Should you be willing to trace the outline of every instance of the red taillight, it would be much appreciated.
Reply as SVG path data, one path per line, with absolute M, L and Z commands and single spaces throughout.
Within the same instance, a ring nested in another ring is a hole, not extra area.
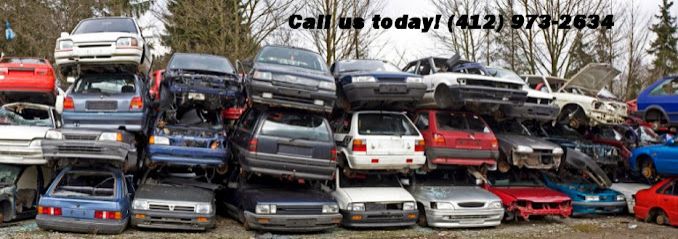
M 360 139 L 353 139 L 352 144 L 352 148 L 353 152 L 366 152 L 367 148 L 366 143 L 364 140 Z
M 409 164 L 413 163 L 413 159 L 406 159 L 406 163 Z
M 74 102 L 72 97 L 65 97 L 63 101 L 63 109 L 66 110 L 74 110 Z
M 257 151 L 257 147 L 258 141 L 256 138 L 254 138 L 249 141 L 248 151 L 249 150 L 251 152 L 255 152 Z
M 136 96 L 131 99 L 129 107 L 130 110 L 138 110 L 143 108 L 143 102 L 141 97 L 137 96 Z
M 432 138 L 433 140 L 433 144 L 436 145 L 446 145 L 446 141 L 443 135 L 436 133 L 434 133 Z
M 9 71 L 8 68 L 4 67 L 0 67 L 0 74 L 6 75 L 6 73 L 7 75 Z
M 497 149 L 498 147 L 498 143 L 497 139 L 493 139 L 492 144 L 491 142 L 491 146 L 493 149 Z
M 330 151 L 330 160 L 332 161 L 336 161 L 337 159 L 337 149 L 333 147 Z
M 95 211 L 95 215 L 93 216 L 97 219 L 114 220 L 120 220 L 122 219 L 122 215 L 121 212 L 117 211 Z
M 415 152 L 423 152 L 425 149 L 425 141 L 423 140 L 416 140 L 415 143 L 416 143 L 415 146 Z
M 39 206 L 38 209 L 38 214 L 56 216 L 60 216 L 62 215 L 62 211 L 61 208 L 57 207 L 51 207 Z
M 371 163 L 375 164 L 379 163 L 379 159 L 371 159 Z

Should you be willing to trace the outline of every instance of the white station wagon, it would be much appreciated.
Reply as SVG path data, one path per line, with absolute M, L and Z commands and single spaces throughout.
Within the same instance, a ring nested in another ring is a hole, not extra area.
M 421 168 L 426 160 L 424 153 L 425 145 L 423 137 L 405 113 L 385 111 L 359 111 L 352 114 L 348 114 L 335 120 L 333 125 L 335 130 L 334 137 L 337 144 L 338 164 L 343 167 L 360 170 L 400 170 Z

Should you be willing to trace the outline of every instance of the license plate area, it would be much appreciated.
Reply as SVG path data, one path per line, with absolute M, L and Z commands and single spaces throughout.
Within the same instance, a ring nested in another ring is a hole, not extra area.
M 279 144 L 278 147 L 278 152 L 279 154 L 290 155 L 307 156 L 311 156 L 312 154 L 312 148 L 308 147 L 295 146 L 293 145 Z
M 286 224 L 287 226 L 292 227 L 298 227 L 311 226 L 315 224 L 315 219 L 289 219 Z
M 116 110 L 118 102 L 116 101 L 87 101 L 86 104 L 86 109 L 89 110 L 102 110 L 109 111 Z
M 379 87 L 379 92 L 384 93 L 405 93 L 407 92 L 407 88 L 405 86 L 389 85 L 382 85 L 380 86 Z
M 201 93 L 189 93 L 188 95 L 188 99 L 191 100 L 197 100 L 204 101 L 205 99 L 205 95 Z

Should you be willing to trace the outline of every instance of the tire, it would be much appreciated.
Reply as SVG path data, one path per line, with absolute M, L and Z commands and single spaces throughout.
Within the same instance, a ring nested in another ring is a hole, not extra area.
M 654 110 L 652 110 L 647 113 L 645 117 L 645 121 L 646 121 L 652 125 L 653 130 L 659 130 L 661 125 L 667 123 L 667 121 L 664 116 L 660 111 Z
M 419 216 L 417 220 L 417 224 L 421 227 L 427 227 L 429 226 L 428 223 L 426 216 L 425 209 L 420 204 L 419 212 Z
M 571 128 L 575 129 L 579 129 L 579 128 L 588 124 L 587 118 L 583 110 L 579 107 L 570 105 L 570 106 L 565 107 L 558 117 L 558 122 L 564 123 L 568 124 Z
M 516 216 L 515 212 L 510 211 L 506 211 L 502 220 L 506 222 L 511 221 L 516 221 L 517 219 L 517 214 Z
M 451 107 L 451 106 L 449 102 L 450 95 L 450 91 L 448 87 L 446 85 L 442 84 L 436 88 L 436 89 L 434 93 L 434 100 L 436 104 L 439 108 L 446 109 Z
M 641 174 L 645 180 L 646 180 L 650 183 L 654 183 L 656 180 L 657 176 L 656 169 L 654 165 L 653 160 L 650 158 L 645 158 L 641 163 Z
M 511 165 L 508 161 L 507 156 L 503 153 L 501 153 L 501 155 L 499 159 L 497 161 L 497 170 L 502 173 L 506 173 L 507 172 L 511 169 Z
M 657 214 L 655 218 L 655 222 L 659 225 L 667 225 L 669 224 L 669 220 L 665 213 L 661 210 L 658 210 Z

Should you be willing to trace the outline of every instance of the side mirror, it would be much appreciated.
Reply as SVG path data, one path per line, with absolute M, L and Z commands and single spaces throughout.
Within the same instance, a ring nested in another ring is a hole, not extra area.
M 410 186 L 410 180 L 406 178 L 401 178 L 400 181 L 403 186 Z
M 73 76 L 68 76 L 66 79 L 67 83 L 71 84 L 75 83 L 75 77 Z

